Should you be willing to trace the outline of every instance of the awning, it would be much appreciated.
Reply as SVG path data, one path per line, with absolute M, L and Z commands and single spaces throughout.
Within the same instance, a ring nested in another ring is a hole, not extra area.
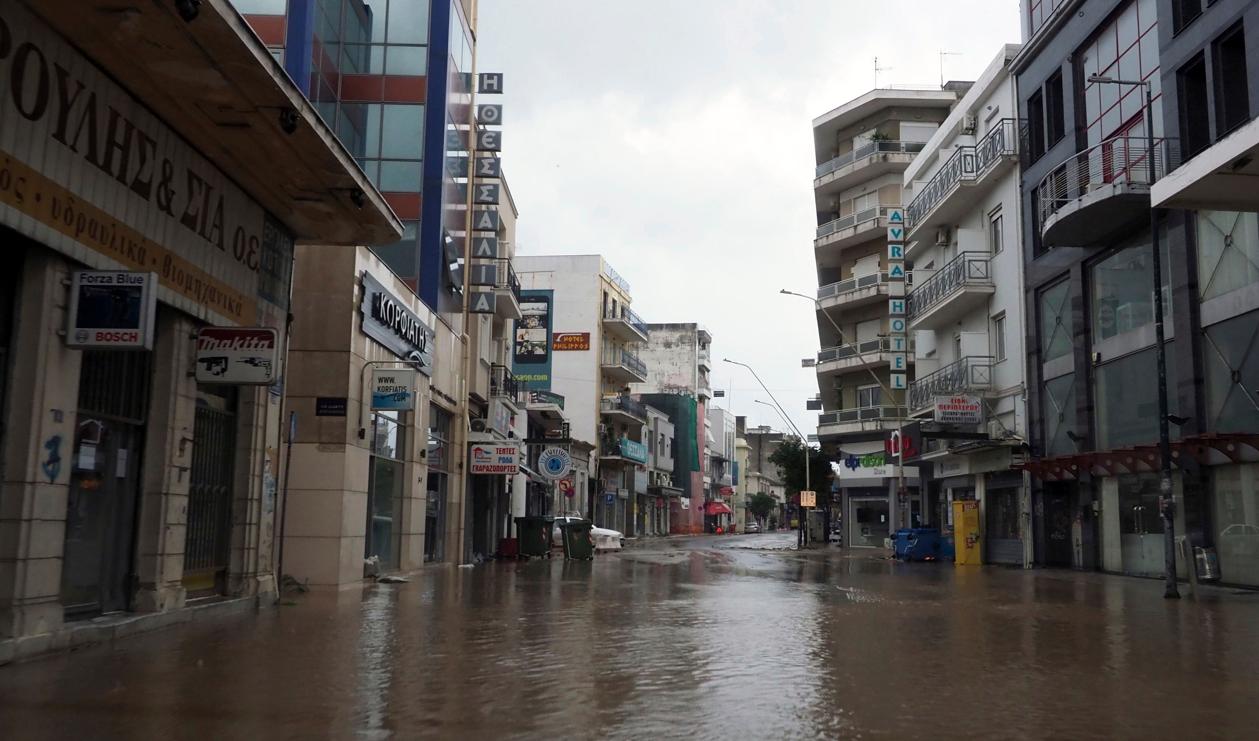
M 732 510 L 725 504 L 721 502 L 712 501 L 705 504 L 705 514 L 710 515 L 733 514 Z

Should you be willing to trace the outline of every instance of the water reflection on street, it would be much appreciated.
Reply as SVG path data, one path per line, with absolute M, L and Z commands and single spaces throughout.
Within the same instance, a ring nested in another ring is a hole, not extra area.
M 700 538 L 601 556 L 594 562 L 515 562 L 428 570 L 404 585 L 377 585 L 348 593 L 303 595 L 292 605 L 180 628 L 0 670 L 0 729 L 20 729 L 14 738 L 435 737 L 462 738 L 833 738 L 854 736 L 1103 738 L 1130 737 L 1251 738 L 1259 716 L 1259 596 L 1218 591 L 1205 601 L 1164 602 L 1158 582 L 1092 574 L 983 568 L 960 570 L 949 564 L 900 564 L 831 552 L 802 554 L 789 549 L 792 536 L 773 534 L 740 538 Z

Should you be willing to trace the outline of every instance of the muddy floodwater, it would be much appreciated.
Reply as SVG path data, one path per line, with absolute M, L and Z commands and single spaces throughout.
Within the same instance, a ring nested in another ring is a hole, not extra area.
M 302 594 L 273 609 L 198 623 L 0 669 L 0 739 L 326 738 L 770 739 L 793 738 L 1258 738 L 1259 730 L 1259 594 L 1217 589 L 1199 601 L 1164 602 L 1160 582 L 1073 572 L 897 563 L 837 551 L 797 553 L 792 535 L 671 539 L 588 562 L 545 561 L 428 569 L 402 585 L 376 585 L 340 594 Z

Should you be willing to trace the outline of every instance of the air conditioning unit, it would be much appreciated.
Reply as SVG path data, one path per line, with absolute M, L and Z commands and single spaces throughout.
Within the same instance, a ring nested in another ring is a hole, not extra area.
M 987 434 L 990 439 L 1003 439 L 1006 435 L 1005 429 L 1001 423 L 995 419 L 987 421 Z
M 485 419 L 481 418 L 474 418 L 470 420 L 470 427 L 472 432 L 487 432 L 487 423 Z
M 977 117 L 974 115 L 967 115 L 963 117 L 961 128 L 961 133 L 967 135 L 972 135 L 976 133 L 977 127 Z
M 936 230 L 935 246 L 948 246 L 951 242 L 951 238 L 950 229 L 947 227 L 943 227 Z

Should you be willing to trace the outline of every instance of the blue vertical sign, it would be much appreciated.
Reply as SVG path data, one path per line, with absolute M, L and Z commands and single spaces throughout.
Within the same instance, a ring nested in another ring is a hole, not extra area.
M 521 319 L 515 323 L 513 354 L 513 375 L 528 390 L 551 390 L 552 352 L 553 290 L 521 290 L 520 297 Z

